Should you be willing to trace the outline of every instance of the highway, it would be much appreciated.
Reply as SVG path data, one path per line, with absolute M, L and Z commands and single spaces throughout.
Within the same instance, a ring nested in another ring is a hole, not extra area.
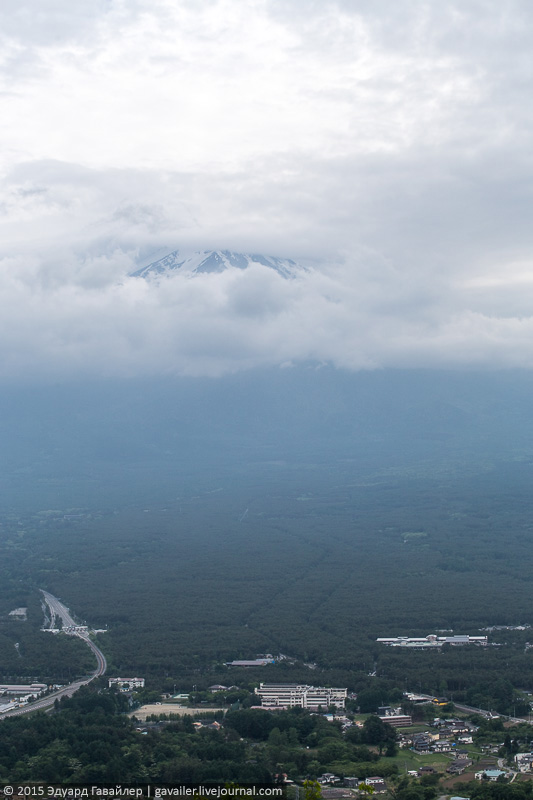
M 459 710 L 472 714 L 478 714 L 488 719 L 493 718 L 492 712 L 479 708 L 455 702 L 452 700 L 454 706 Z M 495 716 L 516 724 L 522 723 L 527 721 L 526 719 L 502 714 L 498 714 L 493 716 Z M 431 695 L 419 694 L 419 697 L 424 697 L 429 701 L 434 699 L 435 695 Z
M 82 686 L 86 685 L 106 672 L 107 666 L 106 658 L 100 649 L 90 638 L 88 632 L 73 630 L 65 630 L 66 635 L 76 636 L 84 641 L 94 654 L 96 658 L 97 664 L 95 671 L 86 678 L 71 683 L 48 695 L 20 708 L 15 708 L 0 715 L 0 720 L 33 712 L 37 710 L 44 710 L 54 705 L 55 701 L 65 697 L 70 697 Z M 79 627 L 70 614 L 69 609 L 57 598 L 45 591 L 41 590 L 50 612 L 50 629 L 55 628 L 57 619 L 61 618 L 64 629 Z
M 69 627 L 75 627 L 76 623 L 70 614 L 69 609 L 54 596 L 44 590 L 40 590 L 49 609 L 51 617 L 49 628 L 56 628 L 56 618 L 61 618 L 64 628 Z

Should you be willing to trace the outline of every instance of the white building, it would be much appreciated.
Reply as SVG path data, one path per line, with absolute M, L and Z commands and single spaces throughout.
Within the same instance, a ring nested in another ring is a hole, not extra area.
M 442 647 L 445 643 L 456 646 L 460 645 L 473 644 L 480 646 L 487 646 L 488 642 L 487 636 L 472 636 L 466 635 L 438 636 L 433 633 L 425 637 L 383 637 L 377 638 L 377 642 L 390 646 L 416 649 L 437 648 Z
M 412 725 L 412 718 L 410 715 L 392 714 L 378 716 L 383 721 L 388 723 L 393 727 L 406 727 Z
M 514 758 L 517 766 L 517 770 L 522 773 L 528 772 L 532 771 L 533 767 L 533 753 L 529 752 L 530 753 L 517 753 Z
M 347 695 L 347 688 L 332 688 L 295 684 L 273 684 L 261 683 L 259 688 L 254 691 L 261 699 L 261 705 L 266 708 L 284 708 L 299 707 L 311 709 L 326 708 L 333 706 L 344 708 Z
M 6 694 L 19 696 L 22 695 L 32 695 L 36 696 L 47 690 L 47 685 L 42 683 L 33 683 L 31 684 L 20 685 L 12 684 L 0 684 L 0 695 Z
M 145 679 L 136 677 L 132 678 L 124 678 L 119 677 L 115 678 L 108 678 L 108 686 L 110 687 L 114 685 L 117 685 L 120 691 L 129 691 L 133 689 L 141 688 L 145 688 Z
M 488 769 L 488 770 L 481 771 L 475 773 L 475 780 L 487 780 L 495 782 L 502 777 L 507 777 L 507 772 L 497 769 L 492 770 Z

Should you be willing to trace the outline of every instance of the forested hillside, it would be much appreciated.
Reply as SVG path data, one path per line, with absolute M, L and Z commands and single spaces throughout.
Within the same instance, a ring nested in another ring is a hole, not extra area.
M 220 386 L 189 384 L 154 386 L 145 396 L 110 385 L 85 397 L 77 390 L 78 406 L 54 409 L 52 387 L 38 416 L 33 396 L 26 395 L 27 421 L 34 434 L 25 440 L 26 451 L 4 451 L 4 511 L 0 514 L 3 582 L 0 654 L 2 675 L 55 675 L 49 639 L 40 662 L 29 643 L 39 624 L 38 587 L 51 590 L 92 626 L 110 628 L 100 639 L 113 672 L 142 674 L 157 682 L 179 680 L 187 688 L 201 680 L 232 681 L 223 662 L 266 652 L 286 654 L 298 663 L 265 668 L 273 675 L 310 677 L 302 662 L 316 662 L 325 681 L 362 687 L 372 681 L 369 672 L 403 689 L 445 690 L 462 697 L 477 686 L 495 683 L 503 674 L 516 688 L 532 685 L 531 652 L 525 650 L 529 631 L 490 633 L 491 646 L 424 653 L 393 650 L 375 643 L 383 635 L 426 635 L 442 628 L 471 634 L 486 626 L 531 623 L 530 591 L 533 569 L 529 385 L 527 377 L 478 378 L 405 375 L 329 376 L 329 383 L 304 372 L 298 376 L 227 380 Z M 10 609 L 30 605 L 28 623 L 7 617 Z M 68 669 L 83 670 L 90 655 L 81 648 Z M 56 640 L 58 658 L 64 665 L 63 642 Z M 264 677 L 259 671 L 244 678 L 249 682 Z

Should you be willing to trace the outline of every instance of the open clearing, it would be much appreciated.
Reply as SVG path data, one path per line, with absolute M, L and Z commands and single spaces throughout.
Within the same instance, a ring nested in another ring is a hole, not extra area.
M 194 716 L 217 711 L 225 711 L 226 709 L 219 707 L 207 707 L 203 706 L 198 708 L 193 708 L 182 706 L 172 703 L 154 703 L 144 705 L 127 715 L 136 718 L 142 721 L 146 721 L 147 717 L 151 715 L 172 714 L 181 716 L 188 715 Z

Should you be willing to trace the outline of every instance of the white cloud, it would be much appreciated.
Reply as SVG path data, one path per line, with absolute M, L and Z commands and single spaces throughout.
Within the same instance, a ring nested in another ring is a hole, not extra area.
M 533 232 L 530 221 L 532 146 L 533 9 L 523 0 L 436 3 L 280 0 L 112 0 L 74 3 L 53 0 L 44 16 L 38 0 L 8 1 L 0 12 L 2 118 L 0 122 L 0 164 L 4 174 L 0 202 L 0 375 L 29 371 L 123 373 L 173 371 L 191 374 L 217 374 L 254 365 L 314 359 L 348 367 L 465 365 L 531 366 L 532 313 L 529 298 L 533 258 Z M 140 260 L 160 248 L 220 248 L 319 260 L 322 266 L 299 281 L 288 282 L 261 270 L 150 285 L 124 277 Z

